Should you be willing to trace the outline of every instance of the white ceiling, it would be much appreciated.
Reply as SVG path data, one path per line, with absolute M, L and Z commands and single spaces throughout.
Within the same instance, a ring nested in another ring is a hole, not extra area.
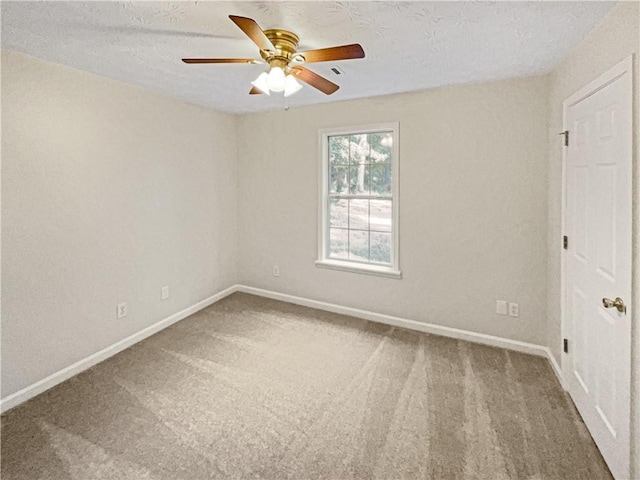
M 333 95 L 327 96 L 308 86 L 288 99 L 290 107 L 410 91 L 440 86 L 542 74 L 550 72 L 612 7 L 612 2 L 293 2 L 146 2 L 82 2 L 72 1 L 52 2 L 2 1 L 2 47 L 174 96 L 193 103 L 225 111 L 239 113 L 284 108 L 285 100 L 281 94 L 249 96 L 250 82 L 266 69 L 266 65 L 186 65 L 179 60 L 183 57 L 258 57 L 258 48 L 227 18 L 229 14 L 251 17 L 264 29 L 277 27 L 292 30 L 301 37 L 301 50 L 360 42 L 366 53 L 365 59 L 309 64 L 309 68 L 339 84 L 341 88 Z M 329 69 L 334 66 L 342 67 L 344 74 L 338 77 Z

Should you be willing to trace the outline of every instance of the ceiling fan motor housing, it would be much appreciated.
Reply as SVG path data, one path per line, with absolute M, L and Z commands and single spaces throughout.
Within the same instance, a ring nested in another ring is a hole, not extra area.
M 299 37 L 294 33 L 286 30 L 276 29 L 270 29 L 263 32 L 277 50 L 274 52 L 263 50 L 259 51 L 263 59 L 269 63 L 270 67 L 279 67 L 285 69 L 296 54 Z

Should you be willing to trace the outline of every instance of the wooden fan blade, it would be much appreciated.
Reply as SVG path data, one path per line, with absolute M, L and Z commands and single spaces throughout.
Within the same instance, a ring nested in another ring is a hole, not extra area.
M 181 60 L 188 64 L 216 64 L 243 63 L 250 64 L 261 63 L 254 59 L 227 58 L 185 58 Z
M 259 94 L 263 94 L 263 92 L 261 90 L 254 86 L 250 91 L 249 94 L 252 95 Z
M 274 51 L 276 50 L 274 46 L 264 33 L 257 23 L 253 19 L 231 15 L 229 17 L 261 50 L 269 50 Z
M 299 52 L 305 59 L 307 63 L 331 61 L 340 60 L 361 58 L 365 58 L 365 53 L 360 43 L 320 49 L 303 52 Z
M 296 66 L 291 69 L 291 73 L 297 78 L 303 81 L 313 87 L 328 95 L 332 94 L 339 89 L 338 85 L 319 75 L 301 66 Z

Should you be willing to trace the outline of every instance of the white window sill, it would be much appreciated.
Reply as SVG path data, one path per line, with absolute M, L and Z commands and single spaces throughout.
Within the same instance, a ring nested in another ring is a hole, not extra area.
M 398 279 L 402 278 L 401 272 L 390 267 L 371 265 L 343 261 L 329 260 L 317 260 L 315 263 L 316 267 L 332 269 L 356 273 L 374 275 Z

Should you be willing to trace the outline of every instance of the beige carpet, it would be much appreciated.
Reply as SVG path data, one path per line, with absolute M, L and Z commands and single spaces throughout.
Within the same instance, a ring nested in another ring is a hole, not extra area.
M 377 478 L 478 479 L 537 478 L 554 479 L 588 479 L 611 478 L 581 420 L 557 382 L 545 359 L 445 338 L 418 333 L 242 294 L 235 294 L 14 409 L 2 417 L 1 474 L 4 479 L 206 479 L 210 478 L 325 479 Z

